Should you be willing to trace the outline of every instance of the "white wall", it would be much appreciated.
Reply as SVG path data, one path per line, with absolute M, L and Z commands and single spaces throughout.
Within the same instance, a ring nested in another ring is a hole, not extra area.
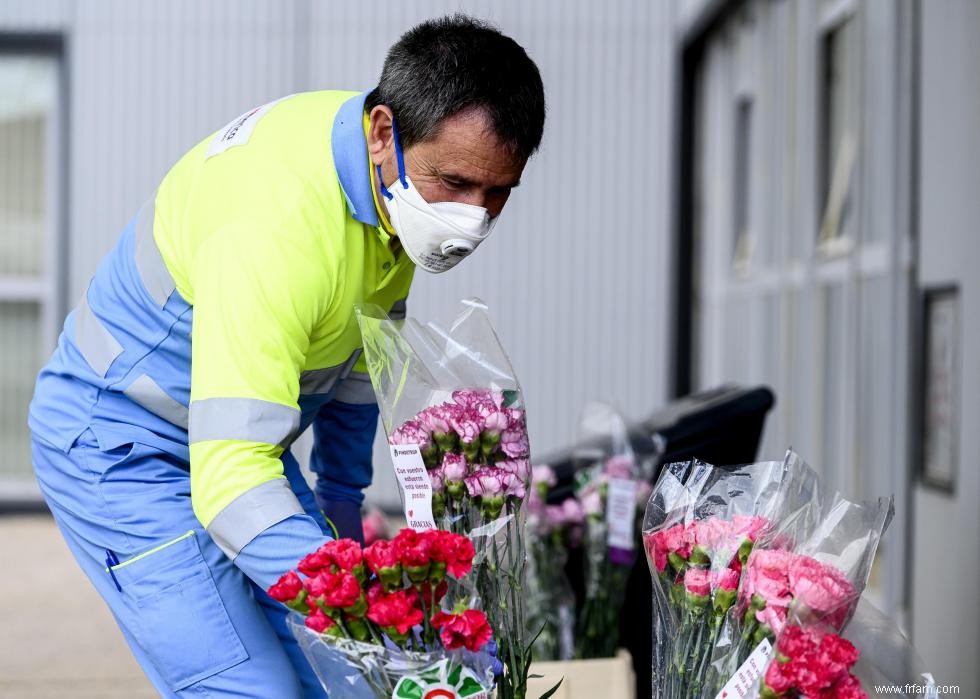
M 418 317 L 451 319 L 457 299 L 477 294 L 490 304 L 499 332 L 526 389 L 533 449 L 539 454 L 562 445 L 573 434 L 578 409 L 589 399 L 611 399 L 636 418 L 656 408 L 667 396 L 669 249 L 668 174 L 671 160 L 670 95 L 671 88 L 670 4 L 631 0 L 607 4 L 575 0 L 480 2 L 428 1 L 379 4 L 264 0 L 199 2 L 7 0 L 0 6 L 0 31 L 56 31 L 66 35 L 70 93 L 69 306 L 74 304 L 102 255 L 171 164 L 195 142 L 250 107 L 296 90 L 322 88 L 368 89 L 374 85 L 387 47 L 417 20 L 459 8 L 492 20 L 523 45 L 542 70 L 550 109 L 544 142 L 490 241 L 471 262 L 440 278 L 419 275 L 409 310 Z
M 915 642 L 942 684 L 959 684 L 964 696 L 975 696 L 980 683 L 980 596 L 977 591 L 980 569 L 980 429 L 980 298 L 980 241 L 977 230 L 980 208 L 977 185 L 980 180 L 980 52 L 980 6 L 972 0 L 949 0 L 941 3 L 921 2 L 922 22 L 921 45 L 920 157 L 919 280 L 923 286 L 958 283 L 961 297 L 961 364 L 958 483 L 955 494 L 951 496 L 918 485 L 915 489 L 915 526 L 912 576 Z

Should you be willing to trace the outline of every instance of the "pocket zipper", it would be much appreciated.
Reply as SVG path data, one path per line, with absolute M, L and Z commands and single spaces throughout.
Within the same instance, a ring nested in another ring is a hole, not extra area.
M 174 539 L 164 543 L 124 561 L 111 566 L 106 567 L 106 572 L 111 572 L 122 568 L 138 561 L 161 550 L 190 537 L 195 535 L 194 530 L 190 530 L 184 534 Z

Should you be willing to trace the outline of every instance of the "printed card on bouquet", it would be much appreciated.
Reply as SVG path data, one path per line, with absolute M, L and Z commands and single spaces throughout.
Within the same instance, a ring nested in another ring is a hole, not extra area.
M 401 444 L 399 445 L 389 445 L 395 472 L 403 497 L 404 512 L 408 525 L 415 530 L 436 529 L 432 509 L 432 486 L 418 445 Z
M 610 478 L 608 482 L 607 503 L 608 546 L 628 551 L 634 549 L 634 524 L 635 518 L 637 484 L 635 480 L 619 478 Z
M 753 696 L 758 687 L 758 681 L 768 665 L 773 653 L 772 644 L 767 640 L 763 640 L 718 694 L 714 699 L 746 699 Z

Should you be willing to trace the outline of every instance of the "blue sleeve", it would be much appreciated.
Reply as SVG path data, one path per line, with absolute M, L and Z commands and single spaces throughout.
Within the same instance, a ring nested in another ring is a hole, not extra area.
M 379 409 L 376 403 L 355 404 L 332 400 L 321 408 L 313 424 L 314 442 L 309 468 L 317 475 L 315 490 L 318 499 L 328 501 L 345 501 L 360 505 L 363 501 L 363 489 L 371 484 L 373 473 L 372 455 L 374 439 L 377 429 Z
M 323 534 L 319 525 L 308 515 L 295 514 L 269 527 L 242 548 L 234 562 L 247 576 L 265 591 L 288 570 L 295 569 L 299 561 L 331 538 Z

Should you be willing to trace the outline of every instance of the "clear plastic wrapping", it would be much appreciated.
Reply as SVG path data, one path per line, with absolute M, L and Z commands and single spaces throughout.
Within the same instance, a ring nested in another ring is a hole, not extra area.
M 463 301 L 463 311 L 447 329 L 433 322 L 423 324 L 411 318 L 403 321 L 391 320 L 377 307 L 368 306 L 357 309 L 367 368 L 375 389 L 408 522 L 415 529 L 435 527 L 468 536 L 476 547 L 473 578 L 492 624 L 505 672 L 497 679 L 500 698 L 524 697 L 530 653 L 526 630 L 524 583 L 525 573 L 524 510 L 530 474 L 530 455 L 526 421 L 520 384 L 489 319 L 486 305 L 476 298 Z
M 488 653 L 474 653 L 463 650 L 452 652 L 423 652 L 403 650 L 392 645 L 383 646 L 323 635 L 305 626 L 302 615 L 290 612 L 287 621 L 303 652 L 331 699 L 407 699 L 425 695 L 414 691 L 414 686 L 429 691 L 441 688 L 444 692 L 453 691 L 459 698 L 486 699 L 492 696 L 493 678 L 493 659 Z M 438 696 L 452 696 L 445 693 Z
M 534 660 L 543 661 L 571 660 L 575 652 L 575 595 L 565 570 L 568 560 L 569 548 L 581 546 L 584 513 L 577 499 L 570 497 L 559 503 L 549 503 L 549 494 L 557 483 L 557 477 L 549 465 L 540 464 L 532 467 L 531 487 L 528 503 L 527 532 L 528 568 L 526 593 L 529 629 L 535 637 L 532 648 Z
M 721 633 L 730 609 L 735 605 L 743 566 L 757 541 L 773 532 L 775 523 L 795 521 L 806 515 L 806 506 L 817 486 L 811 472 L 789 455 L 783 462 L 766 462 L 733 468 L 718 468 L 697 460 L 666 465 L 655 485 L 645 512 L 643 537 L 653 582 L 654 638 L 653 673 L 654 696 L 659 699 L 711 696 L 710 662 L 713 648 Z
M 890 522 L 894 512 L 892 499 L 883 497 L 873 501 L 856 503 L 826 489 L 818 482 L 791 516 L 776 519 L 769 531 L 762 535 L 745 562 L 736 604 L 730 609 L 714 644 L 708 686 L 718 690 L 735 674 L 756 647 L 765 640 L 772 644 L 781 632 L 791 614 L 804 622 L 810 619 L 837 633 L 845 627 L 856 607 L 867 582 L 882 534 Z M 791 452 L 790 457 L 815 482 L 813 471 Z
M 620 617 L 627 584 L 637 557 L 644 508 L 650 495 L 649 474 L 645 474 L 632 448 L 626 423 L 620 414 L 609 405 L 596 403 L 585 406 L 580 419 L 578 445 L 573 453 L 577 466 L 576 495 L 585 514 L 585 528 L 583 541 L 585 590 L 584 597 L 576 627 L 576 657 L 583 659 L 613 657 L 619 644 Z

